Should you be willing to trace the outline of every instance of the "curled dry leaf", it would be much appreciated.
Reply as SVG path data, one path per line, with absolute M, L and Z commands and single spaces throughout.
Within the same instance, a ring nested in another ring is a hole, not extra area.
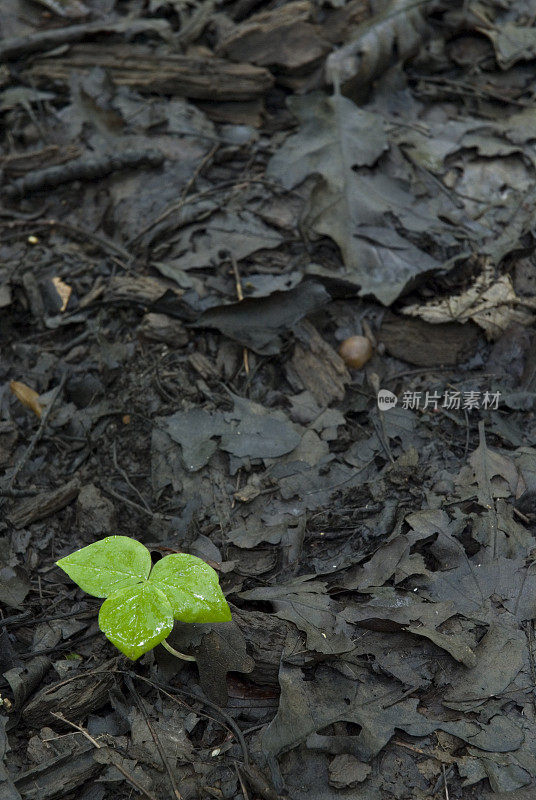
M 359 27 L 356 38 L 348 44 L 336 50 L 326 59 L 326 79 L 335 86 L 339 86 L 345 95 L 349 97 L 360 96 L 364 86 L 368 86 L 383 73 L 397 60 L 404 60 L 417 52 L 422 44 L 430 37 L 433 28 L 426 22 L 424 9 L 413 0 L 391 0 L 384 9 Z
M 43 408 L 39 401 L 39 394 L 24 383 L 16 381 L 10 381 L 10 387 L 11 391 L 23 405 L 31 410 L 40 418 L 42 414 Z
M 503 70 L 507 70 L 520 61 L 529 61 L 534 58 L 536 51 L 536 30 L 531 26 L 521 26 L 511 21 L 493 29 L 489 29 L 485 27 L 477 28 L 478 31 L 489 38 L 493 45 L 498 65 Z
M 536 310 L 536 298 L 521 298 L 517 296 L 509 276 L 505 274 L 496 279 L 495 269 L 488 263 L 473 285 L 465 292 L 423 305 L 408 305 L 402 312 L 407 315 L 417 317 L 434 324 L 455 321 L 463 323 L 471 320 L 483 328 L 489 340 L 497 339 L 511 324 L 530 325 L 536 318 L 532 310 Z

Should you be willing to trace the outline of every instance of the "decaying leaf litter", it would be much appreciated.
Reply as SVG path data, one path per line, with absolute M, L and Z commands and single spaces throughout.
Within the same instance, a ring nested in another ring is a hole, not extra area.
M 530 797 L 536 780 L 534 619 L 536 615 L 535 526 L 536 459 L 533 230 L 534 226 L 536 6 L 535 2 L 294 2 L 263 6 L 249 0 L 121 4 L 8 0 L 0 10 L 1 230 L 0 548 L 2 798 L 119 797 L 333 798 Z M 96 634 L 95 602 L 67 582 L 53 565 L 57 558 L 111 533 L 128 534 L 150 547 L 154 559 L 176 551 L 198 555 L 218 571 L 234 620 L 212 625 L 176 624 L 170 642 L 197 662 L 183 665 L 160 648 L 132 665 Z M 336 352 L 343 339 L 364 333 L 374 342 L 374 355 L 361 371 L 348 368 Z M 380 389 L 396 394 L 396 407 L 378 408 Z

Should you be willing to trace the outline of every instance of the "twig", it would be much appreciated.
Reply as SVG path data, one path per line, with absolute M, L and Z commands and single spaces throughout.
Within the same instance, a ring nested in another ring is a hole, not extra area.
M 391 739 L 392 743 L 398 746 L 402 747 L 420 755 L 432 758 L 441 763 L 443 763 L 443 759 L 449 761 L 453 764 L 456 763 L 456 758 L 451 756 L 447 754 L 442 754 L 444 758 L 439 758 L 438 755 L 426 750 L 419 748 L 401 740 L 397 739 Z
M 192 188 L 204 167 L 210 162 L 220 146 L 219 140 L 203 158 L 184 187 L 178 202 L 167 207 L 157 218 L 153 220 L 147 225 L 137 234 L 128 241 L 128 247 L 132 246 L 138 242 L 143 236 L 170 216 L 175 212 L 179 214 L 185 202 L 190 189 Z
M 466 426 L 465 448 L 464 449 L 464 462 L 467 458 L 469 448 L 470 438 L 470 429 L 469 416 L 467 410 L 468 409 L 464 409 L 465 422 Z
M 480 503 L 486 507 L 489 523 L 492 554 L 493 559 L 498 558 L 498 542 L 499 538 L 498 529 L 498 520 L 491 485 L 491 474 L 487 457 L 487 446 L 485 432 L 485 423 L 482 419 L 478 424 L 479 436 L 479 464 L 481 471 L 479 475 L 477 470 L 478 487 L 479 491 L 478 498 Z
M 233 718 L 222 708 L 208 699 L 178 687 L 171 686 L 171 685 L 153 681 L 135 673 L 127 672 L 131 677 L 145 682 L 157 689 L 175 702 L 182 703 L 191 710 L 190 706 L 177 698 L 169 692 L 179 692 L 194 700 L 211 708 L 221 715 L 227 724 L 228 728 L 233 732 L 242 750 L 245 767 L 249 767 L 249 756 L 245 740 L 242 732 Z M 207 718 L 212 719 L 222 725 L 224 724 L 219 720 L 214 720 L 214 718 L 204 712 L 204 714 Z
M 408 689 L 404 692 L 398 697 L 394 700 L 386 704 L 381 706 L 382 709 L 386 709 L 391 707 L 397 704 L 418 690 L 419 686 L 413 686 Z
M 154 512 L 116 492 L 107 486 L 106 486 L 101 483 L 101 487 L 103 491 L 121 502 L 148 516 L 152 519 L 156 518 L 167 519 L 171 519 L 170 515 L 159 514 L 158 512 Z
M 229 251 L 228 251 L 235 279 L 235 286 L 237 297 L 239 302 L 242 302 L 244 298 L 241 280 L 239 271 L 237 261 L 233 254 Z M 248 350 L 245 346 L 243 349 L 243 359 L 245 371 L 248 376 L 250 371 L 249 364 Z
M 117 470 L 125 480 L 127 484 L 137 495 L 148 512 L 153 513 L 147 502 L 137 488 L 133 485 L 128 476 L 126 472 L 119 464 L 117 460 L 116 444 L 115 439 L 112 446 L 113 463 Z
M 154 730 L 143 703 L 133 684 L 131 677 L 126 674 L 125 682 L 138 708 L 142 714 L 148 729 L 158 750 L 161 759 L 169 777 L 176 800 L 182 800 L 182 796 L 179 789 L 165 752 L 159 739 Z
M 74 43 L 101 34 L 123 34 L 128 36 L 149 31 L 153 31 L 165 37 L 171 33 L 170 25 L 165 19 L 140 19 L 129 21 L 126 25 L 123 20 L 117 23 L 107 24 L 100 22 L 86 23 L 37 32 L 28 36 L 9 39 L 4 41 L 0 48 L 0 61 L 6 61 L 15 60 L 33 53 L 52 49 L 65 44 Z
M 442 763 L 441 765 L 442 769 L 442 773 L 444 785 L 445 795 L 445 800 L 449 800 L 449 795 L 447 782 L 447 778 L 444 764 Z
M 32 616 L 31 611 L 27 610 L 18 615 L 13 615 L 6 617 L 0 619 L 0 628 L 7 627 L 15 623 L 19 623 L 20 625 L 24 625 L 27 619 Z
M 379 441 L 389 461 L 394 464 L 394 458 L 392 454 L 389 442 L 389 438 L 386 427 L 384 412 L 381 408 L 378 408 L 378 412 L 380 423 L 379 427 L 375 418 L 371 417 L 372 423 Z M 380 389 L 380 383 L 379 376 L 373 372 L 367 375 L 368 381 L 377 396 Z
M 37 496 L 41 491 L 37 489 L 19 489 L 21 490 L 10 488 L 12 489 L 4 488 L 5 489 L 0 488 L 0 497 L 10 497 L 14 498 L 21 497 L 28 497 Z
M 531 619 L 524 624 L 526 634 L 528 641 L 528 649 L 530 670 L 533 683 L 536 685 L 536 668 L 534 654 L 534 624 Z M 533 706 L 536 711 L 536 699 L 534 691 L 532 691 L 532 700 Z
M 62 165 L 45 168 L 28 173 L 23 177 L 15 180 L 3 190 L 7 198 L 12 200 L 20 198 L 32 193 L 59 186 L 79 180 L 86 181 L 93 181 L 118 171 L 148 166 L 153 167 L 161 166 L 165 158 L 160 152 L 152 150 L 136 151 L 130 150 L 117 155 L 106 155 L 101 157 L 84 158 Z
M 234 767 L 240 784 L 244 800 L 249 800 L 249 795 L 238 766 L 236 762 L 233 762 Z
M 81 726 L 65 718 L 61 712 L 56 712 L 50 711 L 51 715 L 55 717 L 61 721 L 61 722 L 66 723 L 82 733 L 85 738 L 97 749 L 101 749 L 102 745 L 96 740 Z
M 526 108 L 534 108 L 534 102 L 517 100 L 504 95 L 503 94 L 484 87 L 475 86 L 469 82 L 461 80 L 452 80 L 445 78 L 430 76 L 425 76 L 420 78 L 423 83 L 430 83 L 448 86 L 452 86 L 462 95 L 461 89 L 466 89 L 469 96 L 491 97 L 504 103 Z
M 513 508 L 513 513 L 521 519 L 525 524 L 529 525 L 531 524 L 531 520 L 524 514 L 514 507 Z

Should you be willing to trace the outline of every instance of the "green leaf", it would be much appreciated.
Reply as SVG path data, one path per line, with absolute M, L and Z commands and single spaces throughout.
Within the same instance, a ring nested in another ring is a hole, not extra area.
M 151 568 L 151 558 L 149 550 L 142 544 L 126 536 L 110 536 L 81 549 L 55 563 L 66 572 L 73 581 L 89 594 L 98 597 L 107 597 L 119 589 L 137 584 L 147 579 Z
M 90 545 L 56 562 L 80 587 L 90 594 L 107 598 L 100 609 L 99 626 L 108 639 L 126 656 L 134 661 L 164 640 L 172 630 L 175 618 L 186 622 L 223 622 L 231 619 L 231 613 L 220 587 L 217 573 L 202 560 L 194 556 L 183 554 L 169 555 L 157 562 L 151 570 L 151 554 L 145 546 L 126 536 L 111 536 Z
M 152 649 L 169 635 L 173 627 L 173 615 L 171 606 L 166 596 L 156 585 L 147 582 L 139 585 L 126 587 L 115 592 L 104 601 L 99 614 L 99 626 L 109 640 L 125 655 L 135 661 L 142 655 Z
M 201 623 L 231 621 L 231 612 L 220 587 L 217 573 L 203 561 L 195 556 L 184 554 L 173 554 L 164 557 L 154 565 L 149 578 L 149 584 L 157 585 L 166 596 L 172 608 L 174 618 L 181 621 Z

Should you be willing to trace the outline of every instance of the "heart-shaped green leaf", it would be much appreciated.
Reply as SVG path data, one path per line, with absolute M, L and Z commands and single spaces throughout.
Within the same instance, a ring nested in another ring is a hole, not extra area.
M 174 554 L 164 557 L 151 568 L 150 551 L 142 544 L 125 536 L 111 536 L 87 546 L 56 562 L 82 589 L 95 596 L 106 598 L 99 613 L 99 626 L 111 642 L 130 659 L 135 660 L 164 640 L 172 630 L 174 620 L 203 623 L 227 621 L 231 619 L 231 612 L 220 587 L 217 573 L 201 559 L 187 554 Z
M 125 655 L 135 661 L 142 655 L 152 649 L 169 635 L 173 627 L 173 614 L 171 606 L 165 594 L 155 584 L 147 583 L 127 587 L 115 592 L 104 601 L 99 614 L 99 626 L 109 640 Z
M 158 586 L 170 602 L 175 620 L 201 623 L 231 621 L 231 612 L 220 587 L 217 573 L 201 559 L 187 554 L 173 554 L 164 557 L 154 565 L 149 578 L 149 583 Z
M 137 584 L 147 579 L 151 568 L 151 558 L 149 550 L 142 544 L 126 536 L 110 536 L 87 546 L 56 562 L 70 577 L 76 583 L 86 592 L 94 596 L 103 598 L 120 589 Z

